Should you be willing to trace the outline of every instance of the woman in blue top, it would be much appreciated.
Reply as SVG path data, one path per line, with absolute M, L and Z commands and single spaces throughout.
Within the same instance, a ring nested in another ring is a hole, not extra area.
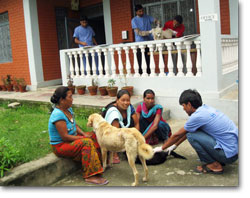
M 55 104 L 55 108 L 51 114 L 49 121 L 49 130 L 50 142 L 53 152 L 59 157 L 65 157 L 72 158 L 76 161 L 81 161 L 82 164 L 83 176 L 86 182 L 96 184 L 103 185 L 108 183 L 109 181 L 100 176 L 103 172 L 103 168 L 100 160 L 101 158 L 99 149 L 100 147 L 97 142 L 95 134 L 90 132 L 83 132 L 79 126 L 75 123 L 73 111 L 71 107 L 73 102 L 72 93 L 68 87 L 61 86 L 57 88 L 51 98 L 51 102 Z
M 117 93 L 117 97 L 116 101 L 112 102 L 106 106 L 103 110 L 102 115 L 108 123 L 118 128 L 129 128 L 134 127 L 138 129 L 139 131 L 139 122 L 134 108 L 130 103 L 130 93 L 126 90 L 121 90 Z M 114 153 L 113 159 L 113 163 L 120 163 L 119 157 L 117 153 Z

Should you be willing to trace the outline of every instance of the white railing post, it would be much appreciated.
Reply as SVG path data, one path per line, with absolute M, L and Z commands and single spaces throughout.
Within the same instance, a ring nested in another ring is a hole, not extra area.
M 182 42 L 176 42 L 175 45 L 176 43 L 178 54 L 177 65 L 178 71 L 177 76 L 182 77 L 184 76 L 183 69 L 183 64 L 181 52 L 182 44 Z
M 131 47 L 133 51 L 133 57 L 134 59 L 133 64 L 134 72 L 135 72 L 133 76 L 135 77 L 139 77 L 140 76 L 139 72 L 139 68 L 137 56 L 137 46 L 133 46 Z
M 196 76 L 201 76 L 202 75 L 202 71 L 201 58 L 201 52 L 200 51 L 201 47 L 201 43 L 202 42 L 198 41 L 193 42 L 196 44 L 197 54 L 196 65 L 197 71 Z
M 103 69 L 105 72 L 105 76 L 103 77 L 108 78 L 110 77 L 110 70 L 108 62 L 108 48 L 104 48 L 104 49 L 101 50 L 104 52 L 104 62 Z
M 75 69 L 76 77 L 79 77 L 79 68 L 77 58 L 77 51 L 75 51 L 73 52 L 75 63 Z
M 132 76 L 131 69 L 131 65 L 129 55 L 129 49 L 131 49 L 127 46 L 126 45 L 123 49 L 125 50 L 126 58 L 126 67 L 127 75 L 126 73 L 127 77 L 131 77 Z
M 187 77 L 193 76 L 192 69 L 191 53 L 190 51 L 192 42 L 193 41 L 185 41 L 184 44 L 186 45 L 187 53 L 187 59 L 186 64 L 187 72 L 186 76 L 189 76 Z
M 91 75 L 91 70 L 89 62 L 89 51 L 88 50 L 84 50 L 85 55 L 86 67 L 86 71 L 87 77 L 90 77 Z
M 172 49 L 172 43 L 166 43 L 165 45 L 167 46 L 168 54 L 168 67 L 167 65 L 168 69 L 169 73 L 168 72 L 168 77 L 176 76 L 175 75 L 173 71 L 174 66 L 172 56 L 172 51 L 171 53 Z
M 112 78 L 113 78 L 117 77 L 116 72 L 116 66 L 114 58 L 114 48 L 110 48 L 109 50 L 111 55 L 111 74 Z
M 74 70 L 72 56 L 72 52 L 68 52 L 67 55 L 69 56 L 70 62 L 70 75 L 72 79 L 75 75 L 74 74 Z
M 103 78 L 104 74 L 103 76 L 103 65 L 101 59 L 101 51 L 103 51 L 99 48 L 97 49 L 96 50 L 96 51 L 98 55 L 98 68 L 99 74 L 98 78 Z
M 165 65 L 164 62 L 162 52 L 164 44 L 162 43 L 156 45 L 159 51 L 159 68 L 160 72 L 159 76 L 161 77 L 166 76 L 164 72 Z
M 80 67 L 81 77 L 84 77 L 85 76 L 84 71 L 83 58 L 83 50 L 79 50 L 78 52 L 80 60 Z
M 121 47 L 117 47 L 116 49 L 118 54 L 118 68 L 119 72 L 118 76 L 124 75 L 123 74 L 123 65 L 121 55 L 121 50 L 122 48 Z
M 155 64 L 154 55 L 153 54 L 155 45 L 153 44 L 149 44 L 151 45 L 148 45 L 150 53 L 150 64 L 151 74 L 148 76 L 156 76 L 155 69 Z
M 91 49 L 90 51 L 92 58 L 92 67 L 93 77 L 96 77 L 97 76 L 96 71 L 97 73 L 95 58 L 95 50 Z
M 145 77 L 149 76 L 148 75 L 147 72 L 147 68 L 145 56 L 145 47 L 147 46 L 143 45 L 139 45 L 139 47 L 141 50 L 141 63 L 142 75 L 140 76 Z

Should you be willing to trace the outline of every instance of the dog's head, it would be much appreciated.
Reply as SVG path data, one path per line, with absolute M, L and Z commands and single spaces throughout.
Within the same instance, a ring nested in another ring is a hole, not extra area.
M 104 121 L 103 117 L 99 114 L 97 113 L 93 113 L 95 114 L 91 114 L 88 118 L 87 127 L 93 127 L 94 129 L 98 127 L 96 126 L 102 121 Z
M 159 27 L 154 28 L 152 30 L 152 34 L 154 38 L 154 40 L 160 40 L 162 36 L 162 29 Z

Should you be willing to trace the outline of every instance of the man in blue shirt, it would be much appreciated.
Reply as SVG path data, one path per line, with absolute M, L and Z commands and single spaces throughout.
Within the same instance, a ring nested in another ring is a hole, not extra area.
M 170 152 L 173 150 L 182 142 L 187 138 L 189 142 L 196 151 L 200 159 L 200 161 L 204 163 L 203 165 L 196 168 L 196 171 L 202 173 L 212 173 L 219 174 L 223 173 L 223 169 L 222 165 L 232 163 L 238 159 L 238 129 L 234 123 L 223 113 L 209 106 L 204 104 L 202 106 L 202 100 L 200 94 L 195 90 L 189 90 L 184 91 L 181 95 L 179 99 L 179 104 L 183 106 L 184 111 L 190 116 L 188 120 L 183 127 L 179 131 L 175 133 L 160 147 L 156 147 L 153 151 L 158 152 L 163 151 Z
M 73 36 L 74 38 L 75 43 L 78 44 L 79 47 L 92 46 L 97 45 L 97 43 L 94 37 L 95 35 L 95 33 L 93 29 L 88 24 L 88 18 L 85 16 L 81 16 L 80 19 L 80 23 L 81 25 L 75 28 Z M 85 55 L 83 55 L 83 60 L 85 73 L 86 75 L 86 59 Z M 98 58 L 96 52 L 95 55 L 95 59 L 96 65 L 98 69 Z M 89 54 L 89 59 L 90 65 L 92 65 L 92 61 L 91 54 Z M 98 70 L 97 68 L 97 72 L 98 72 Z
M 143 7 L 140 5 L 135 5 L 135 9 L 136 15 L 132 20 L 131 22 L 132 28 L 134 31 L 135 36 L 135 40 L 136 42 L 147 41 L 153 40 L 153 37 L 151 33 L 152 28 L 151 25 L 153 23 L 159 23 L 158 20 L 157 20 L 151 16 L 149 16 L 145 14 L 144 13 Z M 147 47 L 145 50 L 145 55 L 147 66 L 147 72 L 149 75 L 150 71 L 149 65 L 150 61 L 149 56 L 148 54 L 149 50 Z M 139 65 L 139 73 L 142 74 L 141 63 L 141 52 L 139 48 L 137 52 L 137 57 Z

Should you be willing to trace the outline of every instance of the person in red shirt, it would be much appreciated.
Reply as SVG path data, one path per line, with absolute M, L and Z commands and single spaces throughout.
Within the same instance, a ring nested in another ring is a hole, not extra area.
M 182 37 L 185 30 L 185 26 L 181 23 L 183 23 L 183 19 L 181 15 L 176 15 L 174 19 L 166 22 L 163 28 L 163 30 L 169 29 L 173 30 L 173 38 L 175 38 Z

